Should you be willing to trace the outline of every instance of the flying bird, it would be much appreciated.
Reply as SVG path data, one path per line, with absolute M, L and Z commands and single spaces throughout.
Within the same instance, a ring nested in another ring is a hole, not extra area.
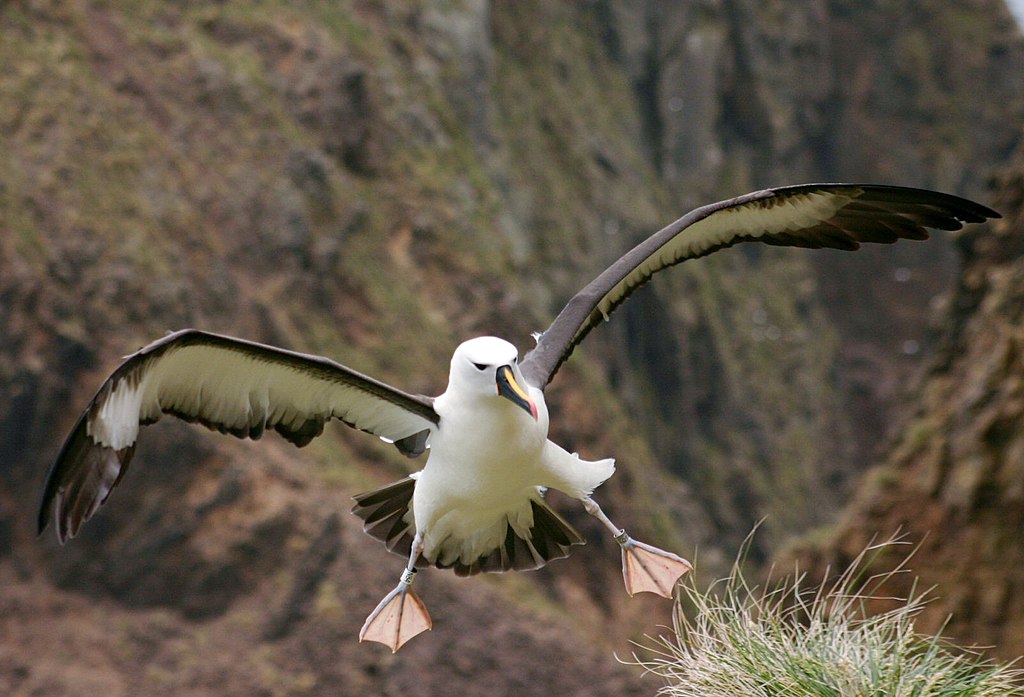
M 333 418 L 390 442 L 410 458 L 430 452 L 422 469 L 397 482 L 355 497 L 354 512 L 363 519 L 365 531 L 408 560 L 398 584 L 366 618 L 359 639 L 384 643 L 394 651 L 432 624 L 427 608 L 412 588 L 416 569 L 432 565 L 461 575 L 539 568 L 584 541 L 580 534 L 545 502 L 545 491 L 554 488 L 576 499 L 609 530 L 620 546 L 624 582 L 629 595 L 647 590 L 670 598 L 677 580 L 692 568 L 684 558 L 633 539 L 606 516 L 591 494 L 614 473 L 615 459 L 585 460 L 549 440 L 544 389 L 583 338 L 635 290 L 664 268 L 746 241 L 811 248 L 857 249 L 861 243 L 928 238 L 926 227 L 952 231 L 1000 214 L 964 198 L 926 190 L 879 185 L 811 184 L 768 189 L 697 208 L 634 247 L 575 295 L 520 361 L 514 345 L 498 337 L 476 337 L 459 345 L 452 356 L 447 389 L 436 398 L 408 393 L 328 359 L 193 329 L 174 332 L 127 357 L 102 385 L 72 428 L 48 474 L 38 520 L 40 534 L 52 520 L 61 544 L 73 536 L 109 497 L 129 466 L 141 428 L 168 414 L 241 438 L 257 439 L 271 429 L 300 448 L 322 433 L 325 423 Z

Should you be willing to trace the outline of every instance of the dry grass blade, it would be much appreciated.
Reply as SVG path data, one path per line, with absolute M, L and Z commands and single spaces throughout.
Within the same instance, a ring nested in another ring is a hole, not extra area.
M 915 585 L 906 597 L 894 598 L 883 595 L 883 585 L 896 574 L 908 574 L 907 559 L 894 570 L 873 576 L 869 570 L 874 556 L 901 543 L 897 537 L 867 547 L 834 582 L 809 586 L 805 576 L 797 572 L 768 589 L 752 585 L 742 572 L 743 552 L 728 576 L 699 591 L 692 576 L 683 584 L 684 593 L 674 612 L 673 636 L 652 639 L 653 645 L 641 645 L 632 658 L 639 665 L 666 681 L 658 694 L 673 697 L 722 697 L 740 695 L 783 697 L 978 697 L 1024 695 L 1023 671 L 989 661 L 976 652 L 953 645 L 940 636 L 925 636 L 915 630 L 915 621 L 926 603 L 927 591 L 919 591 Z M 878 614 L 867 612 L 868 601 L 880 599 L 897 602 L 894 609 Z

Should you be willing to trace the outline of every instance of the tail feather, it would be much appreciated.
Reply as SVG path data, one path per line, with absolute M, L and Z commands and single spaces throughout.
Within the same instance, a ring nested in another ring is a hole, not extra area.
M 533 523 L 528 531 L 518 531 L 508 522 L 503 542 L 471 562 L 464 562 L 461 558 L 449 563 L 433 562 L 439 568 L 451 568 L 458 576 L 468 576 L 480 573 L 536 569 L 555 559 L 567 557 L 572 546 L 584 543 L 584 539 L 576 530 L 541 499 L 530 499 Z M 351 511 L 364 520 L 364 531 L 384 543 L 388 550 L 407 557 L 410 552 L 415 531 L 411 507 L 415 483 L 413 478 L 407 477 L 389 485 L 354 496 L 356 503 Z M 421 556 L 417 563 L 418 568 L 432 563 Z
M 414 533 L 414 524 L 410 507 L 415 486 L 415 480 L 411 477 L 406 477 L 396 482 L 355 496 L 356 503 L 352 510 L 354 514 L 364 520 L 364 531 L 371 536 L 383 542 L 388 550 L 407 557 L 411 551 Z M 425 565 L 418 562 L 417 566 Z

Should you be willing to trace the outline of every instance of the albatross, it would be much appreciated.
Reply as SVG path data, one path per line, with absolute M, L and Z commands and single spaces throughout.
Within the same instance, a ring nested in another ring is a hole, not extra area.
M 334 418 L 394 444 L 407 457 L 429 454 L 422 469 L 399 481 L 355 497 L 354 512 L 363 519 L 365 531 L 408 560 L 397 585 L 368 616 L 358 638 L 385 644 L 393 651 L 432 625 L 428 610 L 411 586 L 418 568 L 433 566 L 462 575 L 532 569 L 564 556 L 584 538 L 545 502 L 545 492 L 553 488 L 577 500 L 609 530 L 620 547 L 625 590 L 671 596 L 677 581 L 692 568 L 684 558 L 634 539 L 607 517 L 591 494 L 615 472 L 615 459 L 586 460 L 548 440 L 549 416 L 543 391 L 578 344 L 637 288 L 663 269 L 745 241 L 810 248 L 857 249 L 861 243 L 892 243 L 899 239 L 926 239 L 930 228 L 953 231 L 1000 215 L 983 205 L 952 195 L 914 188 L 857 184 L 809 184 L 762 190 L 695 209 L 634 247 L 573 296 L 521 360 L 513 343 L 486 335 L 459 344 L 451 358 L 447 388 L 437 397 L 408 393 L 326 358 L 193 329 L 173 332 L 125 358 L 99 389 L 76 422 L 47 475 L 38 520 L 40 534 L 52 520 L 62 545 L 103 505 L 127 471 L 141 428 L 168 414 L 241 438 L 257 439 L 271 429 L 300 448 L 322 433 L 326 422 Z

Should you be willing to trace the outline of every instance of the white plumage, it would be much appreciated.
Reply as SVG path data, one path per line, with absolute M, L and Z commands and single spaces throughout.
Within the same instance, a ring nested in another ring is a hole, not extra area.
M 552 488 L 581 499 L 611 476 L 614 470 L 614 459 L 586 462 L 547 440 L 549 418 L 542 391 L 527 385 L 526 390 L 537 411 L 537 417 L 508 400 L 495 398 L 494 369 L 510 365 L 517 384 L 526 386 L 517 364 L 518 352 L 511 343 L 492 337 L 480 337 L 461 344 L 453 354 L 447 391 L 435 399 L 434 407 L 442 420 L 430 438 L 431 452 L 427 464 L 417 478 L 412 507 L 417 530 L 425 530 L 422 555 L 429 561 L 448 566 L 460 561 L 467 566 L 504 542 L 509 523 L 521 537 L 526 537 L 533 524 L 531 501 L 542 502 L 542 489 Z

